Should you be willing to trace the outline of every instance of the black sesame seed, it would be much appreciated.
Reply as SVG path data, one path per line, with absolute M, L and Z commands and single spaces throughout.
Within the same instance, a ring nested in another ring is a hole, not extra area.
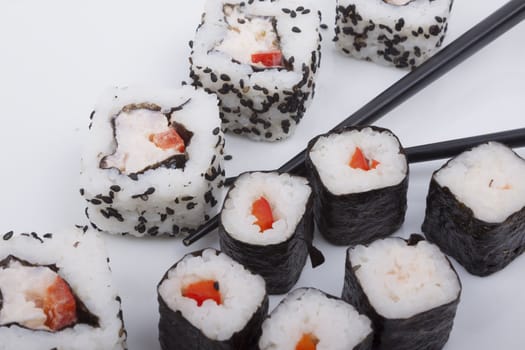
M 328 25 L 323 23 L 323 24 L 320 25 L 320 28 L 324 30 L 328 29 Z
M 193 202 L 189 202 L 186 207 L 189 211 L 190 210 L 194 208 L 197 204 Z
M 214 281 L 213 286 L 213 288 L 217 291 L 219 291 L 219 283 L 218 281 Z
M 213 135 L 218 135 L 220 131 L 220 129 L 221 128 L 217 127 L 213 130 Z
M 47 239 L 51 239 L 53 235 L 51 234 L 53 233 L 47 233 L 42 236 Z
M 81 195 L 83 196 L 85 192 L 83 188 L 79 188 L 81 189 L 79 190 Z
M 102 202 L 100 200 L 96 199 L 91 199 L 90 202 L 95 205 L 100 205 Z
M 226 74 L 221 74 L 220 76 L 221 80 L 225 81 L 229 81 L 232 79 Z
M 121 189 L 121 187 L 117 185 L 112 185 L 110 188 L 111 190 L 115 192 L 119 192 Z
M 305 15 L 310 13 L 311 12 L 310 9 L 306 9 L 302 11 L 302 14 Z
M 14 233 L 13 231 L 10 231 L 6 233 L 3 236 L 3 240 L 8 240 L 12 237 Z
M 301 32 L 301 29 L 295 26 L 293 27 L 292 28 L 292 32 L 299 33 Z
M 210 75 L 210 78 L 212 82 L 217 82 L 218 79 L 215 73 L 212 72 Z
M 225 158 L 223 159 L 228 161 L 232 159 L 233 158 L 232 155 L 226 155 L 223 157 Z
M 291 10 L 287 8 L 282 8 L 282 11 L 287 14 L 291 12 Z

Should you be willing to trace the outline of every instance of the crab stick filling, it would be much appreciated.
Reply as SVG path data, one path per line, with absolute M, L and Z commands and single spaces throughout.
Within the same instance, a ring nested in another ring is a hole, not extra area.
M 121 173 L 130 174 L 142 171 L 151 166 L 162 162 L 176 155 L 184 153 L 186 146 L 182 138 L 170 124 L 167 117 L 159 111 L 155 111 L 147 109 L 136 109 L 132 110 L 123 111 L 114 118 L 114 129 L 116 144 L 116 149 L 114 153 L 103 158 L 101 164 L 101 168 L 117 168 Z
M 370 171 L 368 170 L 375 169 L 380 163 L 376 160 L 370 160 L 365 157 L 362 151 L 359 147 L 356 147 L 354 152 L 349 163 L 349 166 L 355 169 L 361 169 L 365 171 Z
M 270 205 L 268 201 L 262 196 L 254 201 L 252 205 L 252 213 L 256 218 L 255 224 L 259 226 L 261 233 L 268 229 L 272 228 L 274 221 L 272 210 Z
M 319 341 L 316 337 L 309 333 L 308 334 L 304 334 L 296 345 L 295 350 L 315 350 L 317 345 Z
M 27 328 L 39 330 L 57 331 L 77 323 L 76 301 L 68 284 L 55 272 L 48 267 L 40 266 L 26 266 L 17 261 L 11 261 L 9 266 L 0 270 L 0 290 L 2 294 L 3 302 L 0 311 L 0 325 L 15 323 Z
M 238 6 L 226 4 L 223 8 L 226 23 L 229 25 L 224 38 L 216 47 L 216 50 L 226 53 L 238 62 L 262 68 L 283 67 L 283 60 L 278 35 L 275 29 L 275 18 L 266 16 L 257 16 L 247 15 L 240 11 Z
M 196 282 L 192 283 L 184 287 L 181 294 L 185 297 L 190 298 L 196 301 L 199 308 L 206 300 L 210 300 L 214 301 L 218 305 L 222 304 L 219 282 L 212 280 L 203 280 Z

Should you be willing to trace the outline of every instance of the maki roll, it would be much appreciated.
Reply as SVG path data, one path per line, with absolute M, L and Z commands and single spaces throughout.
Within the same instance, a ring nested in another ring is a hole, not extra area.
M 87 232 L 87 227 L 53 234 L 49 233 L 41 235 L 34 232 L 16 234 L 11 231 L 0 237 L 0 349 L 25 349 L 117 350 L 125 348 L 126 333 L 123 324 L 120 299 L 114 288 L 102 241 L 95 232 Z
M 489 142 L 462 153 L 449 161 L 432 175 L 429 188 L 425 218 L 422 229 L 428 239 L 438 245 L 447 254 L 453 257 L 471 273 L 480 276 L 485 276 L 502 269 L 525 251 L 525 161 L 510 149 L 502 144 L 494 142 Z
M 201 91 L 197 91 L 189 86 L 176 90 L 153 91 L 127 88 L 110 90 L 92 113 L 89 133 L 82 157 L 81 186 L 80 192 L 87 203 L 86 213 L 93 227 L 114 234 L 141 236 L 171 235 L 192 232 L 216 212 L 218 189 L 223 184 L 224 172 L 222 165 L 224 140 L 221 130 L 216 98 Z
M 252 172 L 240 175 L 227 194 L 220 217 L 219 236 L 221 250 L 251 270 L 259 274 L 265 279 L 267 288 L 269 294 L 282 294 L 288 292 L 295 284 L 299 278 L 306 261 L 313 236 L 312 191 L 306 178 L 273 172 Z
M 444 41 L 453 0 L 338 0 L 336 10 L 335 44 L 337 48 L 345 54 L 381 64 L 412 69 L 419 65 L 434 54 Z
M 307 149 L 306 164 L 310 180 L 316 194 L 314 198 L 314 216 L 320 232 L 329 242 L 339 245 L 366 244 L 376 239 L 385 237 L 396 231 L 403 223 L 407 206 L 408 172 L 407 160 L 400 142 L 392 132 L 386 129 L 375 127 L 351 127 L 338 132 L 321 135 L 310 141 Z
M 373 337 L 371 322 L 366 316 L 360 314 L 350 305 L 342 300 L 326 294 L 319 290 L 311 288 L 299 288 L 288 294 L 272 312 L 262 325 L 262 334 L 258 344 L 260 350 L 320 350 L 324 349 L 335 350 L 362 350 L 371 349 Z
M 252 349 L 260 333 L 260 328 L 268 310 L 268 299 L 265 289 L 265 282 L 261 277 L 252 273 L 224 254 L 212 249 L 207 249 L 202 251 L 188 254 L 168 270 L 158 285 L 158 296 L 160 317 L 159 326 L 159 338 L 162 349 L 190 350 L 188 349 L 205 350 Z
M 342 298 L 356 307 L 358 311 L 368 316 L 372 321 L 375 332 L 374 348 L 388 350 L 441 349 L 448 340 L 460 298 L 461 288 L 459 277 L 445 255 L 434 245 L 427 242 L 419 235 L 412 235 L 408 241 L 398 238 L 388 238 L 376 241 L 367 246 L 359 245 L 348 249 Z
M 320 13 L 316 8 L 294 0 L 264 0 L 254 1 L 232 0 L 208 0 L 194 41 L 190 43 L 192 49 L 190 61 L 190 75 L 193 85 L 217 94 L 220 100 L 220 109 L 223 129 L 227 132 L 246 136 L 255 140 L 273 141 L 283 139 L 291 135 L 304 114 L 313 97 L 315 88 L 315 77 L 321 58 Z

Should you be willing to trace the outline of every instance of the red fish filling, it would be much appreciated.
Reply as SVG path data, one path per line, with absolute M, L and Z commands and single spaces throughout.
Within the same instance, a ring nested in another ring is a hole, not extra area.
M 319 341 L 315 336 L 309 333 L 308 334 L 304 334 L 296 345 L 295 350 L 315 350 L 317 345 Z
M 251 59 L 252 63 L 257 64 L 255 63 L 260 63 L 266 67 L 272 67 L 281 66 L 282 64 L 282 55 L 281 51 L 276 50 L 276 51 L 263 52 L 255 53 L 251 55 Z
M 274 220 L 272 211 L 271 207 L 269 203 L 265 198 L 261 196 L 260 198 L 253 202 L 252 207 L 252 213 L 256 218 L 255 224 L 259 226 L 261 233 L 268 229 L 272 228 Z
M 164 150 L 171 149 L 175 149 L 180 152 L 185 152 L 185 146 L 184 141 L 174 128 L 171 128 L 167 131 L 150 135 L 149 140 L 155 144 L 159 148 Z
M 182 295 L 185 297 L 190 298 L 196 301 L 199 307 L 207 300 L 213 300 L 217 305 L 221 305 L 221 294 L 219 288 L 219 282 L 212 280 L 205 280 L 203 281 L 195 282 L 183 288 Z
M 365 157 L 362 151 L 359 147 L 356 147 L 356 148 L 349 163 L 349 166 L 355 169 L 361 169 L 367 171 L 374 169 L 380 164 L 377 160 L 370 160 Z

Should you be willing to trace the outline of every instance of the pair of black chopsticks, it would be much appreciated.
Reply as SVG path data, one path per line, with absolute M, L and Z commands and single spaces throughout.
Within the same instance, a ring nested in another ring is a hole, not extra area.
M 506 4 L 457 39 L 417 68 L 398 81 L 352 115 L 336 126 L 331 131 L 336 131 L 348 126 L 365 125 L 370 125 L 409 98 L 417 93 L 520 22 L 525 19 L 525 0 L 511 0 Z M 525 146 L 525 128 L 507 131 L 407 148 L 406 152 L 409 163 L 427 161 L 451 157 L 467 149 L 488 141 L 497 141 L 512 147 L 518 147 Z M 218 227 L 219 214 L 204 224 L 200 229 L 183 240 L 184 245 L 190 245 Z M 302 173 L 304 169 L 304 161 L 307 150 L 303 150 L 278 169 L 279 172 Z M 232 184 L 236 177 L 225 180 L 227 185 Z

